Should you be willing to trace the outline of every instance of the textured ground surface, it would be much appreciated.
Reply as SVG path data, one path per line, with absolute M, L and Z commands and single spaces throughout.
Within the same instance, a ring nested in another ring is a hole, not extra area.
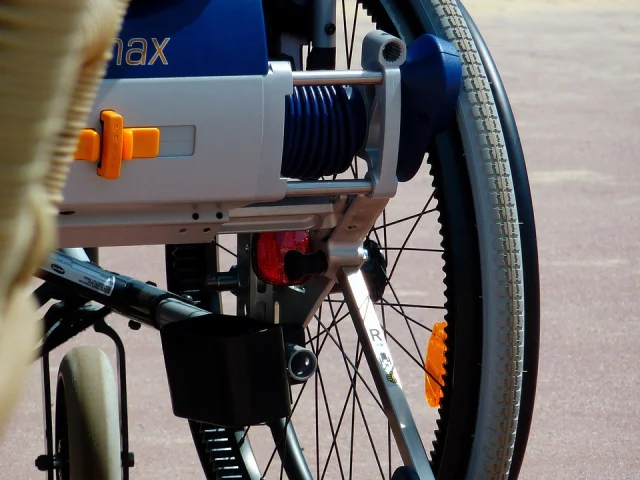
M 635 1 L 468 0 L 468 8 L 475 17 L 497 63 L 510 96 L 520 128 L 531 177 L 538 224 L 542 282 L 542 340 L 538 399 L 528 452 L 522 472 L 522 479 L 638 479 L 640 442 L 640 324 L 638 317 L 640 277 L 639 206 L 640 158 L 640 98 L 637 85 L 640 81 L 640 5 Z M 201 478 L 185 421 L 172 417 L 158 336 L 147 331 L 129 332 L 122 321 L 118 325 L 128 347 L 131 439 L 138 466 L 131 472 L 134 479 Z M 0 444 L 0 478 L 7 479 L 43 478 L 33 467 L 33 460 L 42 450 L 39 368 L 35 365 L 26 385 L 23 402 L 16 411 Z M 138 249 L 107 249 L 103 255 L 107 266 L 144 278 L 162 279 L 162 249 L 151 247 Z M 93 335 L 81 337 L 80 341 L 111 347 Z M 57 354 L 51 368 L 57 370 Z

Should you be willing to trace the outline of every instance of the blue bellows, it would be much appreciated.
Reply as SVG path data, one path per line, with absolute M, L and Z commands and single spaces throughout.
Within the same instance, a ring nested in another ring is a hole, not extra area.
M 315 179 L 325 176 L 340 174 L 349 168 L 357 151 L 363 146 L 366 136 L 368 117 L 364 100 L 360 91 L 349 87 L 319 86 L 296 86 L 292 95 L 286 97 L 284 143 L 281 173 L 284 177 L 304 180 Z

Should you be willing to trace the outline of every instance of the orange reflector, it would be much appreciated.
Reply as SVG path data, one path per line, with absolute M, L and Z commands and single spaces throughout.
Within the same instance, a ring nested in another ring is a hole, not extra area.
M 254 270 L 259 279 L 269 284 L 280 285 L 293 285 L 303 283 L 307 278 L 303 278 L 294 283 L 285 275 L 284 262 L 285 255 L 288 251 L 295 250 L 305 254 L 310 252 L 310 244 L 308 232 L 303 230 L 301 231 L 271 232 L 261 233 L 254 235 L 254 241 L 252 250 L 253 256 L 253 264 Z
M 446 321 L 435 323 L 428 344 L 425 362 L 426 366 L 425 381 L 425 396 L 430 407 L 439 407 L 443 396 L 442 385 L 444 385 L 445 363 L 445 353 L 447 349 L 445 342 L 447 335 L 445 331 L 447 324 Z

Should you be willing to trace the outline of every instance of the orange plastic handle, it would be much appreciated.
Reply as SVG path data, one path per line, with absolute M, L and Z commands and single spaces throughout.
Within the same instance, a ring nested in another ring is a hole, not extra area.
M 122 116 L 111 110 L 101 111 L 100 118 L 103 124 L 102 155 L 97 170 L 98 175 L 106 179 L 115 179 L 119 178 L 121 170 L 123 149 L 123 120 Z

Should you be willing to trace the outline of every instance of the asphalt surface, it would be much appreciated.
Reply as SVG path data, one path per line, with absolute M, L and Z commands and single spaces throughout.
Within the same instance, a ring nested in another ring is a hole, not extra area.
M 497 63 L 515 111 L 530 172 L 538 228 L 542 291 L 542 336 L 538 396 L 530 440 L 521 479 L 640 479 L 640 348 L 640 324 L 638 317 L 640 274 L 640 248 L 638 223 L 640 170 L 637 165 L 640 143 L 640 98 L 637 86 L 640 81 L 640 7 L 630 2 L 583 2 L 570 2 L 570 8 L 519 9 L 510 2 L 501 2 L 509 8 L 488 7 L 477 0 L 468 3 Z M 130 436 L 137 463 L 131 479 L 202 478 L 186 423 L 172 415 L 158 335 L 150 330 L 129 331 L 124 321 L 113 321 L 123 336 L 128 352 Z M 24 396 L 0 442 L 0 479 L 44 478 L 33 466 L 34 458 L 43 451 L 40 375 L 39 365 L 35 365 L 25 385 Z M 102 254 L 105 266 L 144 279 L 163 280 L 162 247 L 104 249 Z M 89 332 L 71 342 L 97 344 L 113 355 L 111 344 Z M 419 182 L 403 186 L 409 196 L 420 197 Z M 52 357 L 51 375 L 56 374 L 61 351 Z

